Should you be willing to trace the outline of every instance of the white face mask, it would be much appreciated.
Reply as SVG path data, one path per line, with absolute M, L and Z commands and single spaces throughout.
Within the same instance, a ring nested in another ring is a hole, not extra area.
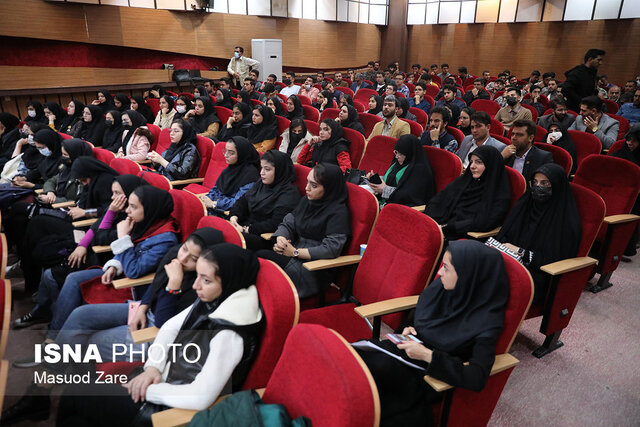
M 310 84 L 306 84 L 305 87 L 307 90 L 310 90 L 312 86 Z
M 240 57 L 240 53 L 238 52 L 234 52 L 234 56 L 236 59 Z
M 552 132 L 548 135 L 551 137 L 554 137 L 556 141 L 560 139 L 562 136 L 562 132 L 556 131 L 557 132 Z
M 181 105 L 177 105 L 176 107 L 176 111 L 181 114 L 186 112 L 186 106 Z
M 34 110 L 29 110 L 28 112 L 28 116 L 32 118 L 36 117 L 36 111 Z
M 38 148 L 39 153 L 45 157 L 49 157 L 52 154 L 49 148 L 47 147 L 43 147 L 45 148 Z

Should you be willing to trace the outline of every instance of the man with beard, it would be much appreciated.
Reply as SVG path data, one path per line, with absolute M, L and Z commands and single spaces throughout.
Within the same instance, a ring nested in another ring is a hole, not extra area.
M 567 105 L 571 110 L 576 111 L 579 109 L 581 100 L 586 97 L 597 95 L 597 71 L 602 62 L 606 51 L 598 49 L 589 49 L 584 56 L 584 63 L 575 67 L 564 73 L 567 78 L 562 87 L 562 92 L 567 100 Z
M 389 136 L 394 138 L 398 138 L 403 135 L 411 133 L 410 124 L 397 117 L 398 101 L 394 95 L 389 95 L 384 98 L 383 108 L 382 111 L 384 119 L 383 121 L 376 123 L 370 135 L 368 140 L 377 135 Z
M 551 114 L 545 115 L 538 118 L 538 125 L 548 130 L 552 124 L 558 124 L 562 129 L 566 129 L 572 124 L 574 120 L 573 116 L 569 115 L 565 100 L 556 96 L 551 102 L 550 106 L 553 111 Z
M 576 130 L 593 134 L 601 141 L 603 148 L 609 148 L 617 139 L 619 128 L 619 122 L 613 118 L 603 113 L 603 102 L 598 96 L 590 96 L 582 99 L 580 103 L 580 113 L 568 130 Z
M 635 91 L 632 103 L 626 103 L 619 109 L 618 115 L 623 117 L 629 121 L 630 125 L 634 125 L 640 121 L 640 89 Z

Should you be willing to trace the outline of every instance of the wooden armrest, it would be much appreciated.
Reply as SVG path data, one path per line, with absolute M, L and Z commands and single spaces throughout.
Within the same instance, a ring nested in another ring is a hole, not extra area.
M 187 425 L 191 420 L 197 411 L 191 410 L 173 408 L 152 414 L 152 422 L 154 427 L 174 427 Z M 217 398 L 212 406 L 217 404 L 229 396 L 230 395 L 223 395 Z M 255 389 L 255 390 L 260 397 L 264 396 L 265 388 Z
M 36 189 L 35 192 L 37 194 L 43 194 L 44 192 L 44 190 L 42 189 Z
M 181 180 L 170 181 L 173 186 L 178 186 L 185 185 L 193 183 L 203 183 L 204 179 L 205 178 L 193 178 L 189 179 Z
M 608 224 L 620 224 L 634 221 L 640 219 L 640 216 L 631 214 L 618 214 L 620 215 L 615 215 L 607 216 L 604 218 L 604 222 Z
M 494 375 L 516 366 L 519 362 L 519 360 L 510 354 L 506 353 L 496 356 L 493 366 L 491 370 L 490 375 Z M 452 388 L 454 388 L 448 384 L 444 382 L 427 375 L 423 379 L 437 392 L 442 392 Z M 468 362 L 464 364 L 468 366 Z
M 354 310 L 357 314 L 364 318 L 377 316 L 381 316 L 383 315 L 411 309 L 417 305 L 419 296 L 413 296 L 401 297 L 355 307 Z
M 141 164 L 150 164 L 152 163 L 151 160 L 147 159 L 143 160 L 136 161 L 136 163 Z
M 91 225 L 97 221 L 97 218 L 93 218 L 89 219 L 72 222 L 72 225 L 77 228 L 82 227 L 86 227 Z
M 573 258 L 561 260 L 556 262 L 545 265 L 539 268 L 543 271 L 553 276 L 559 275 L 581 269 L 585 267 L 597 264 L 598 261 L 596 259 L 589 257 L 576 257 L 578 258 Z
M 73 207 L 77 204 L 73 201 L 69 201 L 65 202 L 57 203 L 52 204 L 52 208 L 56 209 L 61 208 L 69 207 Z
M 111 247 L 107 245 L 108 246 L 92 246 L 92 249 L 96 254 L 103 253 L 111 252 Z
M 315 271 L 344 266 L 360 263 L 361 255 L 345 255 L 347 256 L 342 256 L 332 259 L 325 259 L 305 262 L 303 265 L 307 270 L 311 271 Z
M 153 280 L 155 275 L 153 272 L 144 276 L 134 279 L 126 278 L 115 280 L 112 283 L 115 289 L 120 289 L 150 284 Z
M 262 233 L 260 236 L 264 239 L 266 240 L 270 240 L 274 233 Z
M 418 211 L 419 212 L 424 212 L 426 208 L 426 205 L 421 205 L 417 206 L 413 206 L 412 208 Z
M 150 327 L 134 331 L 131 331 L 131 335 L 135 344 L 139 344 L 153 341 L 158 334 L 159 328 L 155 327 Z
M 498 227 L 495 229 L 490 231 L 484 232 L 468 232 L 467 235 L 472 238 L 477 239 L 481 239 L 485 238 L 492 237 L 498 234 L 501 228 L 502 227 Z

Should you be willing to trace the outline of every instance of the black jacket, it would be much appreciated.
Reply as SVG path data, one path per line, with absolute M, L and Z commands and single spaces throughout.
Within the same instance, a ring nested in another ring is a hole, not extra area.
M 575 67 L 570 70 L 565 72 L 566 80 L 562 86 L 562 93 L 567 100 L 567 107 L 574 111 L 579 111 L 579 105 L 581 99 L 588 96 L 597 95 L 597 91 L 596 87 L 597 83 L 597 70 L 586 66 L 583 64 Z
M 552 153 L 539 149 L 533 145 L 526 157 L 522 172 L 522 174 L 527 182 L 533 179 L 533 172 L 543 165 L 549 163 L 553 163 Z M 513 167 L 516 156 L 514 155 L 505 160 L 505 166 Z
M 192 144 L 188 144 L 174 156 L 166 167 L 158 166 L 157 171 L 171 181 L 187 179 L 197 177 L 201 161 L 200 155 L 196 147 Z

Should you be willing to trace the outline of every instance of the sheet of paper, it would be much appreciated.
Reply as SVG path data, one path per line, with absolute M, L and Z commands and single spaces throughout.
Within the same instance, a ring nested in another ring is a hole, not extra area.
M 363 341 L 358 341 L 350 344 L 355 348 L 361 349 L 367 351 L 379 351 L 384 353 L 396 359 L 407 366 L 424 371 L 424 368 L 418 365 L 412 363 L 395 354 L 388 351 L 370 342 L 371 341 L 361 340 Z

